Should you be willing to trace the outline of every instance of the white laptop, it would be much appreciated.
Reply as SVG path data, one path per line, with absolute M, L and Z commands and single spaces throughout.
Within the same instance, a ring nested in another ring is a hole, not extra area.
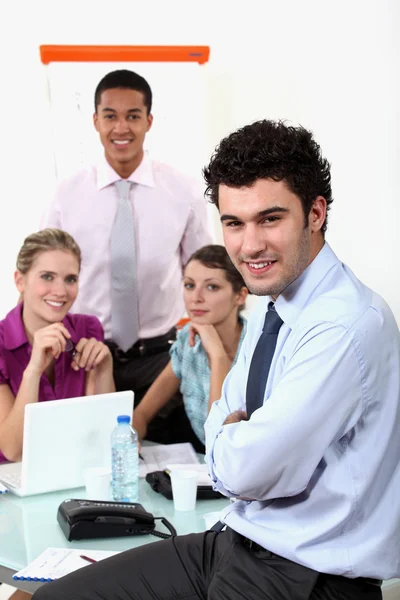
M 23 455 L 22 462 L 0 464 L 0 481 L 12 492 L 20 496 L 24 496 L 84 486 L 83 471 L 86 467 L 99 466 L 111 466 L 111 433 L 117 422 L 117 415 L 133 415 L 133 391 L 126 391 L 60 400 L 40 402 L 26 405 L 24 421 Z

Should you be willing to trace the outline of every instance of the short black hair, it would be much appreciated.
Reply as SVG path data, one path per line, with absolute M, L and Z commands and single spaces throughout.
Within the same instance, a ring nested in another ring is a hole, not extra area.
M 224 246 L 216 244 L 211 244 L 202 247 L 193 253 L 188 260 L 185 267 L 191 262 L 195 260 L 209 268 L 216 268 L 224 270 L 227 281 L 231 284 L 234 292 L 236 293 L 240 292 L 243 287 L 247 287 L 241 275 L 232 262 Z
M 142 93 L 144 98 L 144 104 L 147 109 L 147 114 L 150 114 L 152 106 L 152 92 L 149 84 L 143 77 L 132 71 L 124 69 L 113 71 L 104 76 L 96 87 L 94 99 L 95 111 L 97 113 L 97 108 L 101 101 L 101 95 L 104 91 L 117 88 L 134 90 Z
M 317 196 L 323 196 L 327 204 L 327 212 L 333 200 L 331 186 L 330 164 L 322 155 L 320 147 L 314 139 L 312 133 L 301 126 L 289 126 L 283 121 L 261 120 L 237 130 L 222 140 L 215 150 L 208 166 L 202 170 L 207 185 L 206 192 L 211 202 L 219 208 L 219 184 L 234 187 L 251 186 L 257 179 L 268 178 L 277 181 L 285 181 L 289 189 L 300 198 L 305 216 L 305 225 L 313 203 Z M 323 234 L 327 229 L 327 216 L 321 229 Z

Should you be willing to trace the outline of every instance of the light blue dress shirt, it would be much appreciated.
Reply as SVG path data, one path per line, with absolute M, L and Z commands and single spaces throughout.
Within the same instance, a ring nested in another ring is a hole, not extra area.
M 235 410 L 246 408 L 246 386 L 251 357 L 260 334 L 270 297 L 263 298 L 248 323 L 247 333 L 237 363 L 225 380 L 221 399 L 214 404 L 205 426 L 208 469 L 217 489 L 227 496 L 247 498 L 232 503 L 221 515 L 221 520 L 234 530 L 283 557 L 319 571 L 353 578 L 361 576 L 385 579 L 400 576 L 400 346 L 399 331 L 392 312 L 382 298 L 361 283 L 326 244 L 301 276 L 278 297 L 275 306 L 284 323 L 281 328 L 267 383 L 263 406 L 254 412 L 250 420 L 223 426 L 224 419 Z
M 200 339 L 197 335 L 195 344 L 192 348 L 188 342 L 190 323 L 187 323 L 178 333 L 177 339 L 171 347 L 170 351 L 171 365 L 175 375 L 181 380 L 180 387 L 184 402 L 185 410 L 194 431 L 200 441 L 204 444 L 205 440 L 204 426 L 208 413 L 208 405 L 210 393 L 210 383 L 211 373 L 208 358 Z M 242 325 L 242 330 L 236 354 L 232 365 L 236 363 L 241 345 L 245 336 L 246 328 L 246 320 L 239 316 L 239 319 Z

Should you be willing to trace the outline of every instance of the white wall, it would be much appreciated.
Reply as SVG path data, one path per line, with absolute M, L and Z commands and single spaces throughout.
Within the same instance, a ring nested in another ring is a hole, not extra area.
M 400 323 L 400 294 L 397 290 L 398 225 L 400 213 L 397 197 L 399 185 L 399 150 L 400 128 L 397 114 L 400 101 L 398 81 L 400 44 L 397 33 L 400 23 L 397 0 L 249 0 L 242 2 L 223 0 L 204 0 L 200 3 L 187 0 L 154 0 L 150 2 L 85 0 L 28 0 L 18 3 L 6 3 L 2 10 L 0 38 L 1 84 L 0 103 L 2 145 L 1 168 L 3 216 L 0 227 L 1 279 L 0 316 L 4 315 L 16 300 L 12 279 L 15 258 L 24 236 L 38 228 L 40 213 L 51 198 L 55 182 L 45 69 L 40 63 L 38 46 L 45 43 L 128 44 L 210 44 L 211 60 L 204 68 L 207 87 L 207 145 L 203 162 L 224 134 L 257 118 L 285 118 L 312 129 L 332 164 L 334 201 L 327 238 L 337 253 L 362 280 L 386 297 Z M 176 140 L 181 128 L 187 127 L 183 108 L 182 119 L 176 123 Z M 184 105 L 184 91 L 176 95 L 176 103 Z

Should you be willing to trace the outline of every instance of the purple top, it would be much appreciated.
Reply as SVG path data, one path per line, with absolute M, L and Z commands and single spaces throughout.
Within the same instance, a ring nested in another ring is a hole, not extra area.
M 8 384 L 15 397 L 20 387 L 23 374 L 29 362 L 32 349 L 25 332 L 22 320 L 22 310 L 23 304 L 21 303 L 6 315 L 4 320 L 0 321 L 0 384 Z M 71 368 L 72 357 L 70 353 L 64 351 L 55 362 L 55 383 L 53 388 L 46 375 L 42 373 L 39 389 L 39 401 L 62 399 L 83 396 L 85 392 L 86 371 L 82 370 L 76 371 Z M 89 338 L 93 337 L 100 341 L 104 339 L 103 329 L 97 317 L 77 314 L 68 313 L 62 322 L 70 333 L 72 341 L 76 344 L 82 337 Z M 5 460 L 0 450 L 0 463 Z

